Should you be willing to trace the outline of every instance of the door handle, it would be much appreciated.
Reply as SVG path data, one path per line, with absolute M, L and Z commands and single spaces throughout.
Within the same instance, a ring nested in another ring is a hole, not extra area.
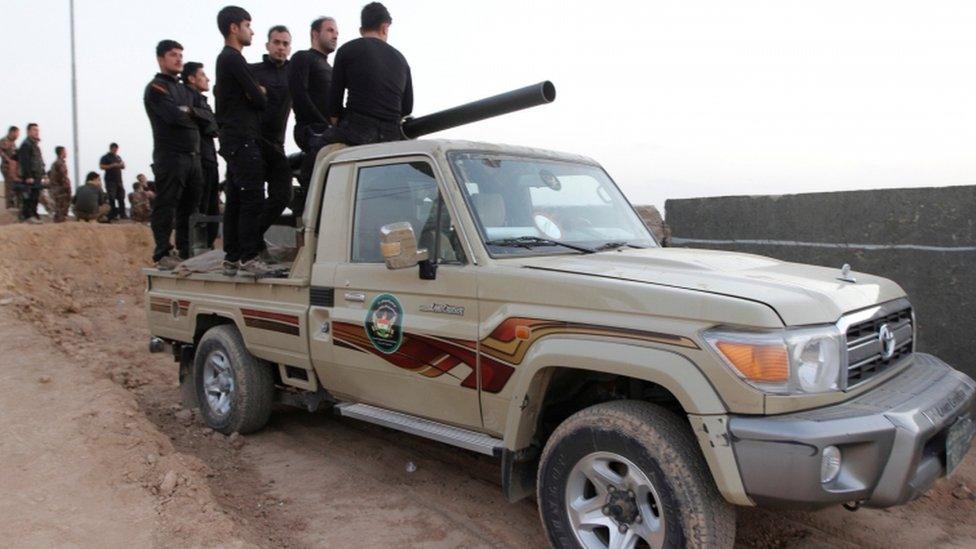
M 344 295 L 345 300 L 349 302 L 364 302 L 366 297 L 365 293 L 359 292 L 346 292 Z

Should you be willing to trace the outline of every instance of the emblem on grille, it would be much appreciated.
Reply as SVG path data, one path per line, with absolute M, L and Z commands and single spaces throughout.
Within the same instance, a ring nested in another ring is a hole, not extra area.
M 883 360 L 889 360 L 894 355 L 896 347 L 896 340 L 895 335 L 891 330 L 887 324 L 883 324 L 880 328 L 878 334 L 878 339 L 881 345 L 881 354 Z

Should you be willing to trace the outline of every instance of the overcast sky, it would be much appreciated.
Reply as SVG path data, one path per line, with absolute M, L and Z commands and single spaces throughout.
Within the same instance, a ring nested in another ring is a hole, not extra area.
M 589 155 L 603 164 L 633 202 L 662 205 L 666 198 L 738 194 L 791 193 L 826 190 L 976 184 L 976 1 L 654 1 L 632 2 L 388 0 L 393 19 L 390 42 L 406 56 L 412 69 L 418 115 L 547 79 L 556 83 L 556 103 L 434 135 L 549 148 Z M 95 169 L 110 140 L 119 142 L 128 167 L 124 175 L 127 186 L 139 171 L 150 171 L 151 133 L 142 103 L 143 88 L 157 70 L 153 47 L 160 38 L 173 38 L 185 45 L 185 60 L 201 60 L 209 72 L 222 43 L 214 18 L 223 1 L 76 0 L 81 171 Z M 54 145 L 71 146 L 68 0 L 1 0 L 0 34 L 4 42 L 0 75 L 0 126 L 40 123 L 45 160 L 52 161 Z M 241 4 L 251 12 L 257 36 L 244 56 L 256 62 L 264 51 L 264 31 L 276 23 L 291 27 L 296 50 L 309 47 L 308 23 L 319 14 L 338 19 L 341 43 L 358 36 L 359 10 L 365 1 L 252 0 Z

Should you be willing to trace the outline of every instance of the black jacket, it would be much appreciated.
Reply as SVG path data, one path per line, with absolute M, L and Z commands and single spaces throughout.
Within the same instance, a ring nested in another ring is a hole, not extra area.
M 279 145 L 283 146 L 288 117 L 292 106 L 288 77 L 290 62 L 286 60 L 284 64 L 278 65 L 270 59 L 269 55 L 265 54 L 262 62 L 250 64 L 251 71 L 258 83 L 265 87 L 267 94 L 267 105 L 261 116 L 261 133 L 263 138 Z
M 30 178 L 34 179 L 34 183 L 39 185 L 45 174 L 45 167 L 41 151 L 36 141 L 28 137 L 23 140 L 17 153 L 19 174 L 20 178 L 25 181 Z
M 194 117 L 198 127 L 200 135 L 200 148 L 201 162 L 217 165 L 216 150 L 214 140 L 218 135 L 218 129 L 215 116 L 209 104 L 206 96 L 192 88 L 183 84 L 193 97 L 193 109 Z
M 234 149 L 247 140 L 256 140 L 260 138 L 260 115 L 267 105 L 267 99 L 252 74 L 245 59 L 240 52 L 226 45 L 218 56 L 216 63 L 216 83 L 214 92 L 215 98 L 216 117 L 221 137 L 221 150 L 228 148 Z
M 151 124 L 154 142 L 154 156 L 160 153 L 200 153 L 200 134 L 193 115 L 193 97 L 188 89 L 179 83 L 176 77 L 165 75 L 160 73 L 146 86 L 144 94 L 144 105 Z
M 332 84 L 328 96 L 328 107 L 326 112 L 328 116 L 341 118 L 342 111 L 346 109 L 376 120 L 391 123 L 399 123 L 402 117 L 411 113 L 413 106 L 412 80 L 409 65 L 401 53 L 379 38 L 357 38 L 343 45 L 336 53 Z M 342 105 L 343 94 L 348 91 L 346 105 Z
M 289 63 L 288 78 L 289 88 L 295 114 L 296 126 L 302 126 L 312 124 L 327 125 L 326 108 L 333 70 L 327 59 L 327 55 L 313 49 L 297 52 Z

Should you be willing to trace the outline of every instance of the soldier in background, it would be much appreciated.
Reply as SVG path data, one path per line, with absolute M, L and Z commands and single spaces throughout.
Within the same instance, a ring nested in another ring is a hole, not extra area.
M 261 147 L 267 173 L 267 198 L 259 221 L 260 225 L 259 231 L 263 235 L 280 216 L 291 200 L 292 188 L 292 172 L 284 150 L 284 142 L 287 122 L 292 106 L 288 83 L 289 57 L 291 50 L 291 35 L 286 26 L 276 25 L 269 30 L 266 46 L 267 52 L 260 63 L 250 64 L 251 71 L 258 83 L 265 88 L 267 95 L 267 105 L 261 115 Z
M 42 188 L 48 182 L 45 173 L 45 165 L 39 145 L 39 126 L 35 123 L 28 123 L 27 128 L 27 137 L 23 140 L 17 152 L 19 176 L 21 183 L 21 195 L 22 205 L 20 219 L 28 223 L 41 223 L 37 208 L 38 203 Z
M 199 209 L 201 213 L 210 216 L 219 216 L 219 172 L 214 139 L 218 137 L 218 129 L 215 116 L 204 93 L 210 91 L 210 79 L 204 70 L 203 64 L 198 62 L 189 62 L 184 64 L 182 75 L 183 84 L 191 91 L 194 98 L 194 109 L 200 134 L 200 157 L 202 172 L 202 188 Z M 219 222 L 207 224 L 207 247 L 213 249 L 215 240 L 219 231 Z
M 132 220 L 140 223 L 144 223 L 150 221 L 152 209 L 151 204 L 155 194 L 146 189 L 141 182 L 137 181 L 133 186 L 133 192 L 128 195 Z
M 96 220 L 101 223 L 108 223 L 107 217 L 110 209 L 108 196 L 103 189 L 100 177 L 97 172 L 92 171 L 87 174 L 85 184 L 78 188 L 72 200 L 75 218 L 79 221 L 92 221 Z
M 4 187 L 5 207 L 8 209 L 14 209 L 18 208 L 18 204 L 16 188 L 19 180 L 17 158 L 17 146 L 16 142 L 21 132 L 17 126 L 10 126 L 6 135 L 0 141 L 0 157 L 2 157 L 2 163 L 0 163 L 0 174 L 4 179 Z
M 67 153 L 65 147 L 61 146 L 56 146 L 55 151 L 57 158 L 52 164 L 49 174 L 49 186 L 48 190 L 51 198 L 50 205 L 50 210 L 56 223 L 64 222 L 67 218 L 71 202 L 72 187 L 66 163 Z
M 104 182 L 109 199 L 110 211 L 108 217 L 110 221 L 117 218 L 122 219 L 126 219 L 125 201 L 125 194 L 122 174 L 122 170 L 125 169 L 125 163 L 118 154 L 119 144 L 112 142 L 109 147 L 109 152 L 102 156 L 99 163 L 99 168 L 105 172 Z
M 303 195 L 307 193 L 311 173 L 317 153 L 325 144 L 325 133 L 330 126 L 327 115 L 328 92 L 331 84 L 333 68 L 328 61 L 328 56 L 337 49 L 338 31 L 336 21 L 330 17 L 320 17 L 311 22 L 310 33 L 311 48 L 297 52 L 292 58 L 288 73 L 290 94 L 292 98 L 295 115 L 294 141 L 305 154 L 299 179 Z M 297 205 L 304 206 L 304 201 L 300 196 Z M 301 211 L 296 211 L 295 215 L 301 215 Z
M 401 119 L 412 112 L 413 104 L 412 80 L 409 65 L 402 54 L 387 43 L 392 18 L 388 10 L 379 2 L 371 2 L 361 9 L 361 37 L 344 44 L 336 53 L 332 83 L 329 94 L 327 112 L 334 127 L 329 130 L 328 142 L 354 145 L 399 140 L 403 139 Z M 348 95 L 343 107 L 343 98 L 347 91 Z

